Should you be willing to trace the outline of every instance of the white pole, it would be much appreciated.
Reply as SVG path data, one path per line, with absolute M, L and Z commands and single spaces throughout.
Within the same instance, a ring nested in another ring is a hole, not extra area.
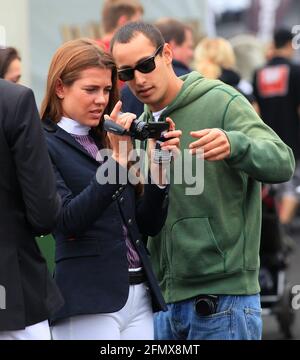
M 272 40 L 273 33 L 275 28 L 276 20 L 276 13 L 281 1 L 282 0 L 260 0 L 259 3 L 259 7 L 258 28 L 258 32 L 257 37 L 265 43 L 267 43 Z
M 6 292 L 5 288 L 1 285 L 0 286 L 0 311 L 6 309 Z
M 2 25 L 0 25 L 0 47 L 6 47 L 6 30 L 4 26 Z

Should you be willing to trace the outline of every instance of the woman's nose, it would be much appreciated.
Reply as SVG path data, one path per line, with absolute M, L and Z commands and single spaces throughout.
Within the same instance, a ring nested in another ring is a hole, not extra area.
M 95 99 L 95 103 L 99 104 L 103 104 L 106 103 L 106 98 L 103 93 L 99 93 Z

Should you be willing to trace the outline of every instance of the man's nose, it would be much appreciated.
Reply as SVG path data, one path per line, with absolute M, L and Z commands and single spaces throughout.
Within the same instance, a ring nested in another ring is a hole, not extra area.
M 145 74 L 142 73 L 137 70 L 135 70 L 134 75 L 135 83 L 138 85 L 143 85 L 145 83 L 146 79 L 146 78 Z

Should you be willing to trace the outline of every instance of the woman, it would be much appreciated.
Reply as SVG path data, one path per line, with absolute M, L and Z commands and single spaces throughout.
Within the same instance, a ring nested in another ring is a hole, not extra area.
M 232 47 L 229 41 L 220 37 L 218 38 L 205 38 L 195 47 L 195 58 L 194 63 L 195 69 L 205 77 L 211 79 L 218 79 L 235 88 L 243 94 L 258 112 L 259 111 L 257 103 L 253 95 L 253 89 L 251 84 L 247 81 L 243 79 L 235 69 L 236 67 L 236 58 Z
M 65 299 L 65 306 L 52 318 L 54 339 L 153 339 L 153 311 L 165 309 L 165 305 L 150 265 L 146 248 L 141 239 L 142 235 L 154 235 L 160 231 L 167 215 L 167 198 L 168 188 L 163 186 L 163 176 L 157 176 L 157 170 L 163 171 L 161 165 L 151 164 L 151 176 L 157 178 L 157 184 L 146 184 L 143 189 L 140 183 L 135 186 L 118 181 L 119 177 L 126 180 L 130 166 L 127 156 L 132 149 L 131 137 L 108 134 L 102 129 L 104 114 L 108 114 L 117 124 L 129 129 L 136 115 L 126 113 L 120 116 L 121 102 L 117 102 L 117 71 L 111 56 L 100 49 L 97 44 L 90 40 L 78 39 L 64 44 L 55 54 L 49 71 L 46 95 L 42 103 L 41 115 L 44 125 L 50 156 L 56 173 L 58 190 L 62 198 L 63 207 L 54 236 L 56 241 L 56 262 L 55 279 Z M 173 150 L 179 146 L 180 131 L 174 131 L 174 123 L 170 121 L 172 130 L 165 136 L 171 138 L 161 146 L 167 150 Z M 116 184 L 112 183 L 101 185 L 101 173 L 106 174 L 107 164 L 116 170 Z M 97 154 L 99 149 L 110 148 L 112 154 L 106 162 Z M 127 151 L 121 151 L 125 144 Z M 153 140 L 149 146 L 155 145 Z
M 0 78 L 16 83 L 20 82 L 21 74 L 21 59 L 16 49 L 11 47 L 6 47 L 8 48 L 0 48 Z

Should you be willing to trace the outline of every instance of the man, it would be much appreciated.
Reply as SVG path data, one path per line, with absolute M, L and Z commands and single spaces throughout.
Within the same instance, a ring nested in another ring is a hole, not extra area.
M 193 58 L 194 50 L 193 31 L 189 26 L 173 18 L 162 18 L 156 22 L 156 25 L 160 31 L 163 37 L 165 42 L 169 44 L 173 54 L 172 64 L 176 75 L 181 76 L 191 72 L 189 66 Z M 124 86 L 121 92 L 123 104 L 123 110 L 126 112 L 131 112 L 139 116 L 144 112 L 144 104 L 141 102 L 133 95 L 128 86 Z
M 156 26 L 160 31 L 166 43 L 170 45 L 173 55 L 173 60 L 172 62 L 174 70 L 177 76 L 181 76 L 187 74 L 191 72 L 190 65 L 193 59 L 194 53 L 194 48 L 193 31 L 191 27 L 175 19 L 171 18 L 162 18 L 155 23 Z
M 261 213 L 260 182 L 281 182 L 290 178 L 294 169 L 294 160 L 292 152 L 269 127 L 263 123 L 251 106 L 236 90 L 218 81 L 205 79 L 198 73 L 194 72 L 181 78 L 176 77 L 172 65 L 172 53 L 169 45 L 165 43 L 159 31 L 153 25 L 142 23 L 130 23 L 118 30 L 111 42 L 111 50 L 117 64 L 119 78 L 126 81 L 133 93 L 146 105 L 143 119 L 155 119 L 160 121 L 170 116 L 182 133 L 181 143 L 183 149 L 190 149 L 193 155 L 202 148 L 204 161 L 204 189 L 201 195 L 185 195 L 187 184 L 178 185 L 171 182 L 169 214 L 164 228 L 159 236 L 149 239 L 149 247 L 154 267 L 169 310 L 157 316 L 155 323 L 156 339 L 260 339 L 262 328 L 258 278 Z
M 104 33 L 102 39 L 97 42 L 104 48 L 104 49 L 108 51 L 110 47 L 110 42 L 113 36 L 117 30 L 128 22 L 133 21 L 138 21 L 142 18 L 144 11 L 143 7 L 139 0 L 105 0 L 102 11 L 101 21 Z
M 299 189 L 296 188 L 300 186 L 300 167 L 299 163 L 300 153 L 300 66 L 292 63 L 292 59 L 295 52 L 292 44 L 293 36 L 290 30 L 284 29 L 280 29 L 275 32 L 272 56 L 268 63 L 256 72 L 254 78 L 254 94 L 260 108 L 262 119 L 280 136 L 282 140 L 292 148 L 296 160 L 298 164 L 296 168 L 295 174 L 291 180 L 279 187 L 280 198 L 279 216 L 281 223 L 285 226 L 289 224 L 293 218 L 299 202 Z
M 0 162 L 1 166 L 0 189 L 0 285 L 1 291 L 0 298 L 0 340 L 20 339 L 33 339 L 50 340 L 50 332 L 47 320 L 52 312 L 57 311 L 63 302 L 61 297 L 47 270 L 46 264 L 36 244 L 35 236 L 48 233 L 53 229 L 60 207 L 61 200 L 56 193 L 56 188 L 53 174 L 32 91 L 24 87 L 0 79 Z

